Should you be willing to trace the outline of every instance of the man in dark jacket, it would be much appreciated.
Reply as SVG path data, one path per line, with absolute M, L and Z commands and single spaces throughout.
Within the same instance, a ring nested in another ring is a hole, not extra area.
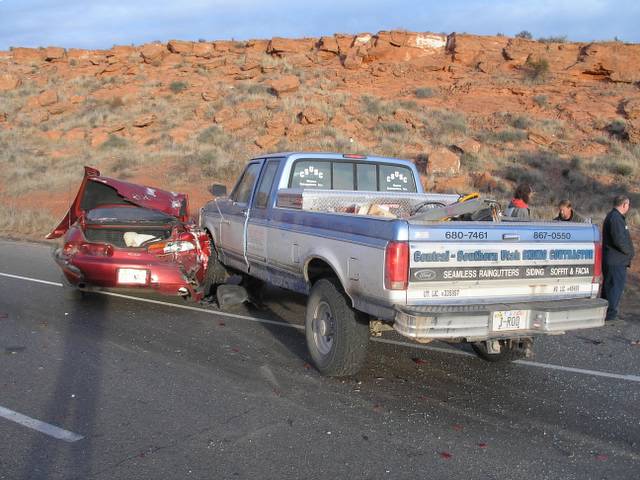
M 623 195 L 614 197 L 613 208 L 606 217 L 603 224 L 603 255 L 602 268 L 604 280 L 602 291 L 602 297 L 608 300 L 609 304 L 606 317 L 607 321 L 615 320 L 618 313 L 618 307 L 624 288 L 627 274 L 626 270 L 629 266 L 634 255 L 634 247 L 626 223 L 625 216 L 630 207 L 629 198 Z
M 558 216 L 554 218 L 554 221 L 563 221 L 583 223 L 590 223 L 583 217 L 576 212 L 569 200 L 565 199 L 560 202 L 558 206 Z

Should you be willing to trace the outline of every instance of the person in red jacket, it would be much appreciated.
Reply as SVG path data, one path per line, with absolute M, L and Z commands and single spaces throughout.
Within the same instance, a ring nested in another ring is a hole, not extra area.
M 520 183 L 515 190 L 514 196 L 505 211 L 504 216 L 526 220 L 530 219 L 530 213 L 529 204 L 534 193 L 533 187 L 527 183 Z

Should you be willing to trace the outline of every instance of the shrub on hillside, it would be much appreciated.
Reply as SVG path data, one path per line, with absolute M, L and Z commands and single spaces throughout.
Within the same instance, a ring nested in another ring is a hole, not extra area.
M 531 33 L 532 32 L 526 31 L 528 30 L 523 30 L 515 35 L 516 38 L 531 40 L 533 37 Z
M 620 140 L 629 140 L 629 135 L 627 131 L 627 127 L 624 120 L 617 119 L 609 123 L 606 127 L 606 131 L 612 136 Z
M 169 87 L 171 91 L 175 94 L 177 94 L 187 89 L 188 85 L 184 82 L 178 81 L 172 81 Z
M 434 96 L 435 94 L 433 90 L 433 89 L 426 87 L 423 87 L 415 89 L 414 93 L 417 98 L 430 98 Z
M 530 119 L 524 116 L 518 116 L 516 117 L 511 119 L 510 123 L 513 128 L 524 130 L 530 127 L 532 123 Z
M 535 60 L 533 58 L 529 57 L 525 63 L 524 68 L 526 79 L 533 82 L 538 83 L 545 81 L 549 73 L 549 64 L 548 60 L 544 58 L 540 58 Z
M 564 36 L 556 36 L 542 37 L 538 38 L 538 42 L 545 43 L 566 43 L 567 41 L 567 37 L 566 35 Z
M 116 135 L 109 135 L 109 138 L 105 142 L 100 145 L 100 149 L 105 150 L 118 148 L 122 148 L 126 147 L 128 143 L 126 139 Z
M 499 143 L 518 142 L 527 139 L 527 132 L 522 130 L 510 129 L 506 129 L 495 132 L 489 131 L 484 131 L 479 133 L 479 137 L 481 141 L 491 143 Z
M 539 107 L 544 108 L 548 105 L 548 97 L 545 95 L 537 95 L 533 97 L 533 99 L 534 103 L 539 106 Z

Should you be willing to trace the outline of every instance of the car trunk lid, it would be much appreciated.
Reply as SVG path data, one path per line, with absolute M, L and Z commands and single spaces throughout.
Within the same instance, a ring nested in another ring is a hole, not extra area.
M 67 213 L 57 227 L 45 237 L 49 239 L 60 238 L 85 212 L 102 205 L 110 205 L 129 204 L 162 212 L 184 222 L 188 220 L 188 199 L 185 194 L 170 192 L 155 188 L 135 184 L 101 176 L 99 170 L 89 167 L 85 167 L 84 176 L 77 194 Z

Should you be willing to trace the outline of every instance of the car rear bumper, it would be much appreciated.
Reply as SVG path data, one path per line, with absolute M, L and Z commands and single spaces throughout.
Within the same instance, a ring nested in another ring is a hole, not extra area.
M 607 308 L 607 301 L 599 298 L 582 298 L 565 300 L 506 304 L 468 305 L 445 305 L 402 307 L 396 308 L 394 328 L 398 333 L 417 340 L 427 341 L 433 339 L 440 339 L 460 341 L 478 341 L 491 339 L 525 337 L 537 335 L 561 334 L 571 330 L 593 328 L 603 326 Z M 494 330 L 492 323 L 493 313 L 500 311 L 517 311 L 525 312 L 526 320 L 522 323 L 522 328 L 510 330 Z
M 86 290 L 105 288 L 116 288 L 130 291 L 141 290 L 156 292 L 167 295 L 182 296 L 190 296 L 200 300 L 202 295 L 189 280 L 185 275 L 179 265 L 170 261 L 164 262 L 149 254 L 145 253 L 136 254 L 130 258 L 82 255 L 64 256 L 59 248 L 54 253 L 54 259 L 62 270 L 65 277 L 71 286 Z M 118 282 L 118 270 L 123 268 L 144 270 L 148 271 L 146 283 L 142 284 L 123 284 Z

